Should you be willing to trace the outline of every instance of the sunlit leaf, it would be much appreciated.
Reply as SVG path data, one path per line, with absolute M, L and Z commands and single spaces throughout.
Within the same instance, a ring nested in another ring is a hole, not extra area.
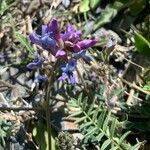
M 90 10 L 89 3 L 90 5 L 90 0 L 81 0 L 80 3 L 80 9 L 79 7 L 80 12 L 83 12 L 81 13 L 86 12 Z
M 101 0 L 90 0 L 90 6 L 91 8 L 95 8 L 97 5 L 101 3 Z
M 48 134 L 46 125 L 40 122 L 39 121 L 36 125 L 35 123 L 35 126 L 32 131 L 32 133 L 41 150 L 48 150 Z M 54 150 L 56 150 L 55 141 L 52 135 L 51 136 L 51 148 Z
M 150 44 L 147 40 L 147 39 L 144 38 L 141 34 L 137 33 L 134 35 L 134 41 L 135 47 L 136 47 L 138 52 L 145 55 L 150 55 Z
M 116 1 L 112 4 L 107 5 L 107 7 L 102 11 L 100 15 L 97 19 L 95 23 L 94 30 L 95 30 L 105 24 L 110 22 L 117 14 L 118 11 L 123 7 L 123 3 Z
M 102 144 L 101 149 L 102 150 L 104 150 L 110 145 L 111 141 L 112 140 L 108 139 Z
M 32 47 L 29 42 L 25 36 L 17 32 L 14 34 L 16 35 L 16 39 L 24 46 L 29 53 L 33 54 L 33 50 L 34 51 Z

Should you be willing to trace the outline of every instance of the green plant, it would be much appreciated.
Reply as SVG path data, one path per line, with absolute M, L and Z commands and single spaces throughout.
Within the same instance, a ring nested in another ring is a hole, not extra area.
M 130 133 L 130 131 L 124 133 L 124 134 L 120 131 L 122 131 L 118 125 L 119 125 L 119 121 L 117 119 L 111 112 L 111 110 L 110 110 L 103 105 L 103 103 L 97 105 L 94 103 L 89 107 L 88 103 L 87 102 L 87 98 L 83 98 L 81 94 L 78 99 L 73 99 L 69 102 L 68 106 L 70 107 L 77 108 L 80 110 L 75 113 L 72 114 L 68 117 L 80 117 L 74 122 L 78 124 L 82 134 L 84 135 L 82 146 L 86 146 L 86 145 L 88 142 L 89 141 L 99 146 L 101 150 L 105 150 L 109 149 L 114 150 L 128 150 L 128 149 L 132 150 L 136 150 L 140 148 L 142 144 L 142 142 L 138 142 L 133 146 L 129 143 L 128 143 L 126 139 L 127 137 Z
M 5 146 L 5 138 L 9 136 L 8 135 L 10 130 L 10 128 L 12 124 L 6 120 L 0 118 L 0 145 Z

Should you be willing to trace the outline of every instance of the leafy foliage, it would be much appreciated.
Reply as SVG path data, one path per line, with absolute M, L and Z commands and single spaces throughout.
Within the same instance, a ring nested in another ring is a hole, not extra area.
M 34 51 L 32 47 L 29 42 L 25 36 L 17 32 L 16 33 L 16 38 L 22 45 L 23 46 L 25 47 L 27 51 L 31 54 L 33 54 L 33 50 Z
M 78 124 L 83 135 L 84 135 L 83 143 L 84 147 L 89 141 L 99 146 L 101 150 L 109 149 L 113 150 L 117 149 L 122 150 L 134 149 L 135 150 L 139 149 L 142 143 L 143 142 L 138 142 L 137 144 L 133 146 L 125 140 L 130 133 L 130 131 L 126 132 L 123 134 L 121 134 L 120 130 L 117 126 L 119 122 L 118 122 L 117 118 L 113 115 L 112 115 L 111 111 L 106 108 L 102 103 L 97 106 L 94 102 L 89 108 L 87 101 L 87 98 L 82 99 L 82 94 L 81 94 L 78 99 L 72 99 L 67 106 L 72 107 L 80 110 L 75 113 L 72 114 L 68 117 L 80 117 L 74 122 Z
M 150 55 L 150 44 L 147 39 L 143 37 L 140 33 L 136 33 L 134 36 L 134 43 L 136 48 L 139 53 L 146 55 Z
M 5 145 L 5 139 L 3 138 L 6 138 L 8 136 L 9 130 L 11 126 L 11 123 L 6 121 L 7 120 L 1 119 L 0 120 L 0 145 L 6 146 Z
M 40 122 L 39 121 L 36 125 L 35 123 L 35 128 L 34 126 L 32 133 L 33 131 L 33 138 L 34 136 L 36 141 L 39 145 L 40 149 L 48 150 L 48 134 L 47 129 L 45 125 L 46 124 L 44 124 Z M 51 136 L 52 143 L 51 147 L 53 150 L 57 149 L 55 147 L 55 141 L 53 137 Z

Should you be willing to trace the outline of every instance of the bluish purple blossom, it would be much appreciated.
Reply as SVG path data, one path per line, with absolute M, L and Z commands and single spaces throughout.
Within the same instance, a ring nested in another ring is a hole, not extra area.
M 31 69 L 36 69 L 41 67 L 44 61 L 44 58 L 38 55 L 37 55 L 35 59 L 32 61 L 34 62 L 32 62 L 27 65 L 27 68 L 33 70 Z
M 60 67 L 62 72 L 62 74 L 58 79 L 58 80 L 62 80 L 63 81 L 67 79 L 70 79 L 70 81 L 72 84 L 76 84 L 76 78 L 74 74 L 74 71 L 77 64 L 77 61 L 76 60 L 73 60 L 69 61 L 70 62 L 64 64 Z
M 89 62 L 91 61 L 91 57 L 86 55 L 86 50 L 96 44 L 96 40 L 93 38 L 91 39 L 81 40 L 81 31 L 76 30 L 73 25 L 67 25 L 66 29 L 63 34 L 62 32 L 61 34 L 60 29 L 57 21 L 54 17 L 47 25 L 43 25 L 42 28 L 42 33 L 43 34 L 39 35 L 34 32 L 29 35 L 31 42 L 38 45 L 44 49 L 47 50 L 54 56 L 58 59 L 62 59 L 64 63 L 60 68 L 62 74 L 59 78 L 59 80 L 65 80 L 68 78 L 72 84 L 75 84 L 76 82 L 76 78 L 73 72 L 74 72 L 75 68 L 77 64 L 77 59 L 83 58 L 85 61 Z M 37 65 L 37 62 L 33 62 L 28 65 L 28 68 L 35 68 L 40 65 Z
M 82 58 L 83 59 L 87 62 L 93 61 L 92 60 L 92 58 L 90 56 L 86 55 L 86 50 L 83 50 L 77 53 L 73 53 L 73 58 L 78 59 Z
M 34 79 L 34 83 L 37 83 L 42 82 L 47 80 L 47 76 L 38 74 Z

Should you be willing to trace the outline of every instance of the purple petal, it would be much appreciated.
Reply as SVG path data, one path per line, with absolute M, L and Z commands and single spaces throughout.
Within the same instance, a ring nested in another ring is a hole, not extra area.
M 72 32 L 74 32 L 75 31 L 73 25 L 69 24 L 69 26 L 68 24 L 64 34 L 61 34 L 61 36 L 63 40 L 64 41 L 69 40 L 67 39 L 71 36 Z
M 44 35 L 41 39 L 42 47 L 47 50 L 56 49 L 57 45 L 56 46 L 56 41 L 52 38 L 51 38 L 49 34 Z
M 42 82 L 47 80 L 47 77 L 44 75 L 40 75 L 40 74 L 36 76 L 34 80 L 35 83 Z
M 75 30 L 73 25 L 69 24 L 68 24 L 65 32 L 75 32 L 77 30 Z
M 96 40 L 95 39 L 91 39 L 89 40 L 85 40 L 81 41 L 76 44 L 76 47 L 79 47 L 81 49 L 88 49 L 90 47 L 94 46 L 96 44 Z
M 63 40 L 63 41 L 67 41 L 68 39 L 72 41 L 70 42 L 73 42 L 73 44 L 76 40 L 77 42 L 77 38 L 78 40 L 81 35 L 81 32 L 76 30 L 75 30 L 73 25 L 69 24 L 66 29 L 64 34 L 61 35 L 61 36 Z
M 33 44 L 38 44 L 36 45 L 42 46 L 41 39 L 40 40 L 41 37 L 34 32 L 32 32 L 29 36 L 30 39 Z
M 52 20 L 52 22 L 51 20 L 48 24 L 48 30 L 49 32 L 53 32 L 54 39 L 58 41 L 61 39 L 59 28 L 59 26 L 57 21 L 54 17 Z
M 71 60 L 71 61 L 62 65 L 61 68 L 62 72 L 68 73 L 72 73 L 74 71 L 77 64 L 77 61 L 75 60 Z
M 79 38 L 80 40 L 80 36 L 76 31 L 74 34 L 73 32 L 69 38 L 69 40 L 73 42 L 74 43 L 78 42 Z
M 77 53 L 74 53 L 73 56 L 76 60 L 77 59 L 83 58 L 85 61 L 89 62 L 93 59 L 91 57 L 86 55 L 86 50 L 83 50 Z
M 77 83 L 75 75 L 72 73 L 72 75 L 70 75 L 70 81 L 72 85 L 73 83 L 73 85 Z
M 72 33 L 63 33 L 65 34 L 61 34 L 61 37 L 63 41 L 67 41 L 71 34 Z
M 49 32 L 47 30 L 47 25 L 42 25 L 42 35 L 44 35 Z
M 39 59 L 35 62 L 32 62 L 27 65 L 27 68 L 30 69 L 36 69 L 41 67 L 44 61 L 45 60 L 41 57 L 42 58 L 37 58 Z
M 73 43 L 69 41 L 66 41 L 64 42 L 66 47 L 69 48 L 69 49 L 74 47 L 74 44 Z
M 74 71 L 77 64 L 77 61 L 75 60 L 71 60 L 68 64 L 68 69 L 70 72 Z
M 66 57 L 66 52 L 62 50 L 58 50 L 55 56 L 58 58 L 62 58 Z
M 66 73 L 62 73 L 62 76 L 61 76 L 57 79 L 63 81 L 67 79 L 68 77 Z

